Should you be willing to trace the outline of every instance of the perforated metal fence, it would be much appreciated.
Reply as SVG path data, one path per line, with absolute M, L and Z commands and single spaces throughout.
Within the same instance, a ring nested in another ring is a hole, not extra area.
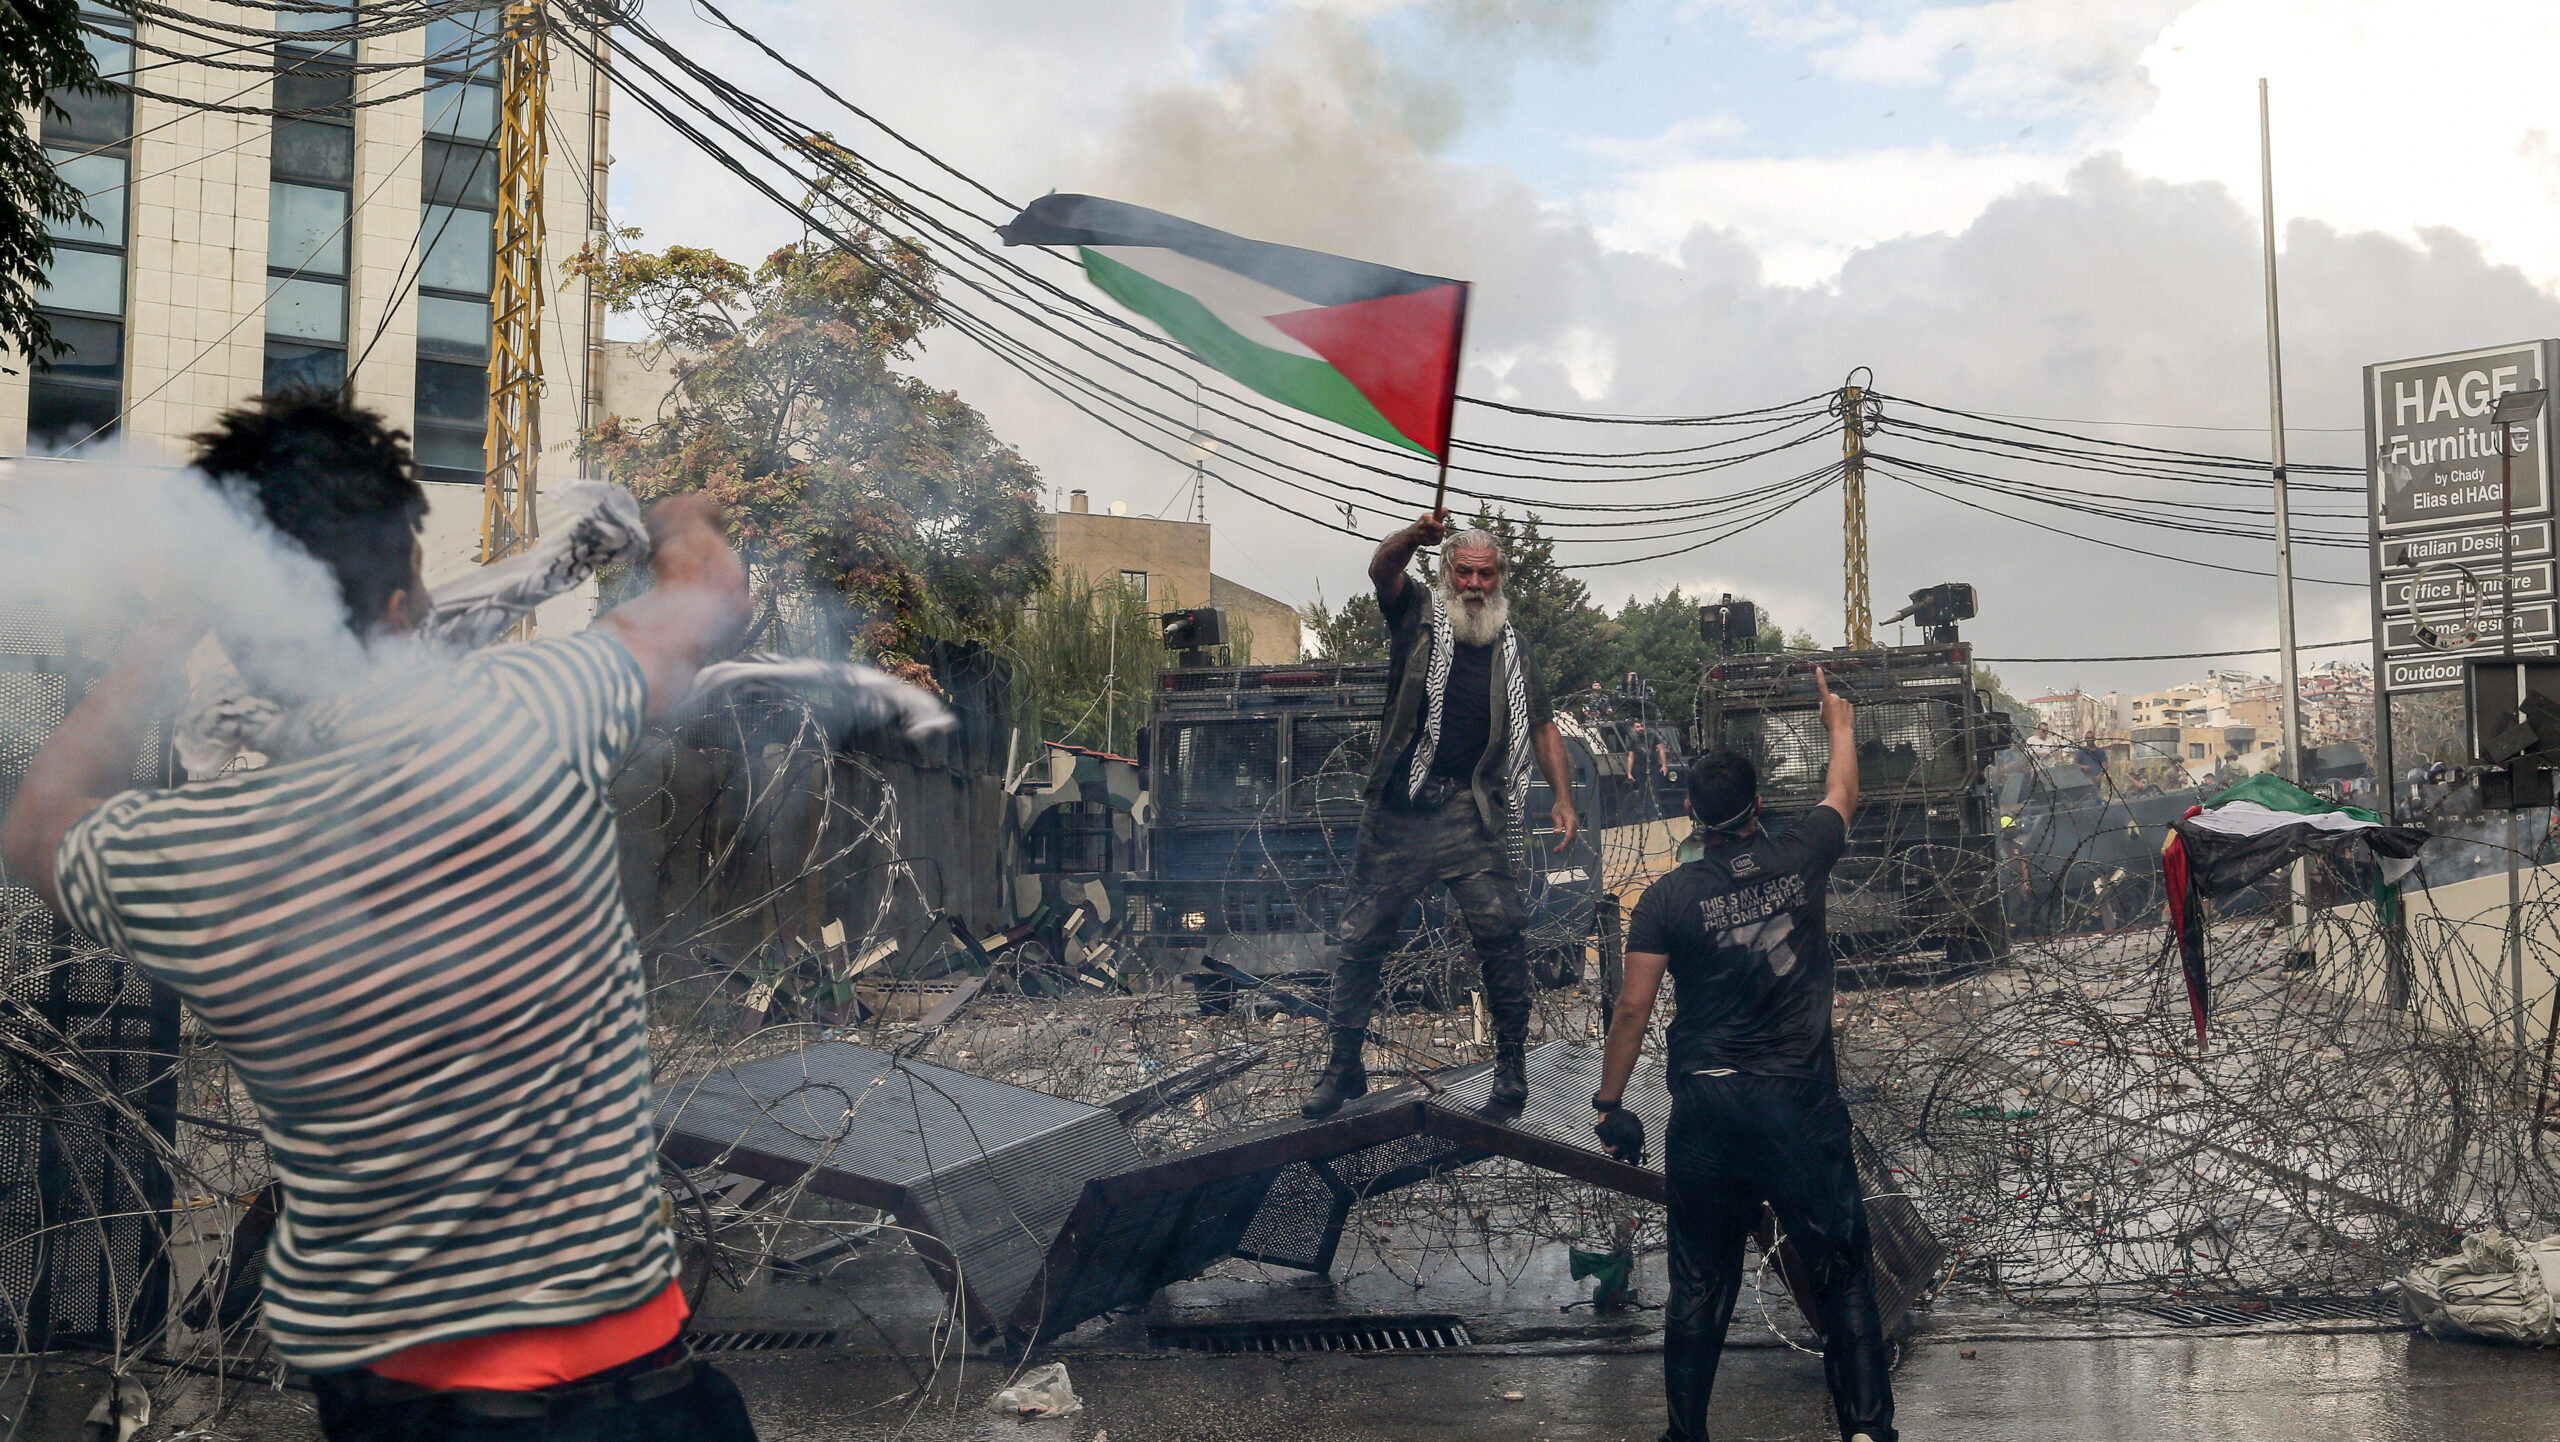
M 174 1138 L 179 1015 L 175 997 L 118 954 L 87 942 L 56 917 L 26 880 L 0 872 L 0 1310 L 0 1344 L 17 1351 L 70 1346 L 116 1347 L 153 1334 L 167 1317 L 170 1287 L 165 1239 L 174 1192 L 167 1155 Z M 99 636 L 86 636 L 43 606 L 0 604 L 0 810 L 13 801 L 27 764 L 104 670 Z M 155 726 L 135 760 L 132 779 L 145 784 L 167 780 L 166 741 Z

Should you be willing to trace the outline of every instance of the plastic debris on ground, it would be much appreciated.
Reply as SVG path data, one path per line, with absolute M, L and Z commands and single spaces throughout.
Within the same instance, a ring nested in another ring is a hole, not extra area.
M 1022 1416 L 1062 1416 L 1082 1411 L 1082 1400 L 1073 1392 L 1065 1363 L 1051 1363 L 1026 1371 L 1012 1384 L 998 1391 L 990 1401 L 990 1409 L 996 1412 Z

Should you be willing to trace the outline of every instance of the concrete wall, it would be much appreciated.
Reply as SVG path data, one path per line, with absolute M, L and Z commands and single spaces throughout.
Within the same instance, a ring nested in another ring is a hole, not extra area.
M 674 356 L 652 343 L 607 339 L 602 342 L 599 399 L 602 411 L 648 425 L 660 419 L 674 387 Z
M 1210 579 L 1209 604 L 1223 609 L 1229 614 L 1231 631 L 1239 622 L 1251 629 L 1250 660 L 1256 665 L 1287 663 L 1300 659 L 1300 621 L 1295 607 L 1213 573 Z
M 1059 571 L 1078 570 L 1092 585 L 1117 584 L 1125 570 L 1148 574 L 1147 604 L 1158 609 L 1208 605 L 1211 591 L 1211 528 L 1204 523 L 1070 511 L 1048 513 L 1043 521 Z
M 1300 658 L 1299 619 L 1292 605 L 1211 573 L 1211 527 L 1203 523 L 1070 510 L 1045 514 L 1044 525 L 1058 570 L 1080 572 L 1090 585 L 1118 584 L 1124 572 L 1147 573 L 1147 605 L 1158 610 L 1217 605 L 1252 628 L 1252 660 L 1257 664 L 1292 662 Z
M 2425 890 L 2412 887 L 2403 897 L 2414 950 L 2419 957 L 2439 956 L 2446 964 L 2423 968 L 2413 999 L 2413 1008 L 2434 1025 L 2505 1037 L 2512 1024 L 2514 993 L 2506 952 L 2507 882 L 2503 871 Z M 2522 868 L 2518 881 L 2527 933 L 2524 939 L 2524 1005 L 2528 1046 L 2538 1060 L 2552 1003 L 2554 948 L 2560 942 L 2547 923 L 2560 899 L 2560 865 Z M 2380 966 L 2363 967 L 2349 988 L 2367 1002 L 2382 1003 Z M 2361 933 L 2372 926 L 2369 906 L 2358 905 L 2354 924 Z

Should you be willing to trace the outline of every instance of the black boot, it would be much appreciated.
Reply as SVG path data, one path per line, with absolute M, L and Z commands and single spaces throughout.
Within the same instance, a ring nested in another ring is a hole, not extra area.
M 1527 1095 L 1525 1076 L 1525 1038 L 1498 1038 L 1496 1044 L 1496 1061 L 1487 1109 L 1487 1113 L 1508 1117 L 1517 1116 L 1525 1106 Z
M 1304 1118 L 1318 1119 L 1332 1115 L 1348 1100 L 1366 1095 L 1368 1085 L 1362 1055 L 1365 1033 L 1363 1028 L 1335 1028 L 1332 1033 L 1332 1051 L 1330 1059 L 1316 1086 L 1301 1108 Z

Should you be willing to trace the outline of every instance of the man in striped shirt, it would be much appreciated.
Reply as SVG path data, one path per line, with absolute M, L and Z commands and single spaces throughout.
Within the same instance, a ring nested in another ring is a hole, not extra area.
M 282 1358 L 312 1375 L 329 1438 L 733 1439 L 754 1435 L 733 1383 L 685 1357 L 674 1253 L 656 1185 L 641 965 L 618 886 L 607 779 L 648 718 L 683 700 L 700 665 L 732 639 L 746 617 L 743 575 L 707 500 L 678 497 L 649 512 L 657 584 L 580 634 L 440 658 L 401 638 L 426 612 L 417 535 L 426 507 L 403 436 L 338 401 L 302 397 L 229 414 L 200 441 L 199 470 L 329 571 L 348 625 L 372 661 L 355 685 L 324 689 L 280 664 L 248 618 L 222 617 L 223 647 L 263 694 L 307 696 L 289 755 L 166 791 L 123 790 L 151 717 L 219 605 L 158 607 L 28 768 L 0 835 L 0 858 L 96 941 L 119 948 L 180 993 L 222 1048 L 257 1106 L 282 1193 L 262 1291 L 266 1325 Z

